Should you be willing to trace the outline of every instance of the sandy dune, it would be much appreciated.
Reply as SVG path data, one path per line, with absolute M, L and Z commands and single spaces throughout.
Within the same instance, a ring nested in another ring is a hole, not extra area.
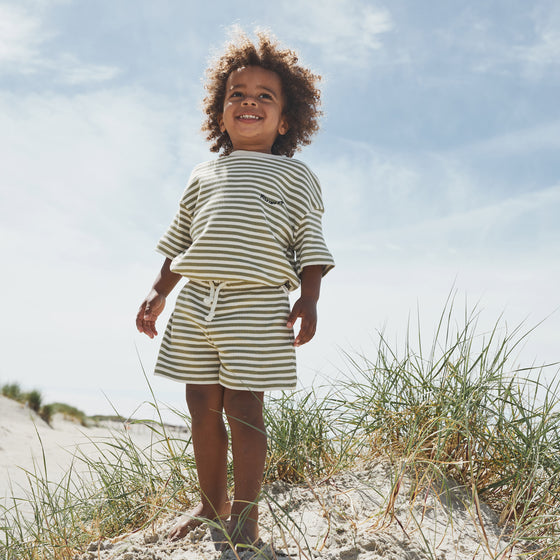
M 358 466 L 353 470 L 312 485 L 295 486 L 277 482 L 267 486 L 261 501 L 262 538 L 265 545 L 259 558 L 320 558 L 328 560 L 425 560 L 457 560 L 516 557 L 505 551 L 506 545 L 500 539 L 501 529 L 496 522 L 496 517 L 484 504 L 478 512 L 461 489 L 453 486 L 447 493 L 438 493 L 433 489 L 414 504 L 410 503 L 407 480 L 403 481 L 394 509 L 395 516 L 384 518 L 381 512 L 385 511 L 395 476 L 394 470 L 388 463 L 380 461 L 374 464 Z M 43 463 L 43 449 L 47 462 L 49 479 L 54 480 L 66 472 L 77 446 L 89 453 L 96 452 L 92 441 L 106 440 L 125 428 L 121 425 L 86 428 L 59 417 L 49 426 L 30 410 L 15 402 L 0 396 L 0 498 L 21 493 L 26 484 L 26 470 L 32 471 Z M 169 518 L 146 530 L 114 539 L 92 543 L 88 552 L 76 557 L 76 560 L 211 560 L 221 558 L 216 548 L 216 534 L 204 525 L 177 543 L 170 543 L 165 537 L 174 519 Z M 132 426 L 133 437 L 140 445 L 149 445 L 152 432 L 141 426 Z M 231 552 L 223 556 L 224 560 L 236 558 Z M 254 554 L 246 552 L 240 558 L 252 558 Z
M 27 487 L 28 472 L 44 472 L 44 461 L 47 466 L 47 473 L 49 480 L 57 481 L 67 472 L 77 448 L 91 456 L 97 453 L 95 443 L 109 440 L 126 429 L 135 443 L 143 447 L 149 445 L 152 440 L 152 432 L 146 426 L 135 424 L 125 426 L 117 422 L 105 422 L 99 426 L 85 427 L 77 422 L 66 419 L 61 415 L 55 415 L 51 427 L 34 412 L 27 407 L 13 400 L 0 396 L 0 500 L 12 495 L 20 496 Z
M 390 480 L 394 474 L 388 464 L 380 463 L 342 474 L 313 487 L 293 486 L 278 482 L 268 486 L 261 501 L 261 533 L 264 543 L 260 556 L 248 551 L 238 554 L 241 560 L 253 558 L 286 560 L 293 559 L 358 560 L 463 560 L 501 558 L 516 558 L 506 548 L 505 542 L 501 541 L 495 515 L 483 506 L 480 512 L 481 528 L 475 508 L 468 504 L 465 494 L 456 487 L 445 497 L 432 492 L 419 505 L 411 506 L 405 487 L 397 500 L 394 518 L 385 519 L 377 514 L 383 509 L 390 491 Z M 231 551 L 222 555 L 216 551 L 218 536 L 205 525 L 190 533 L 182 542 L 170 543 L 165 536 L 174 521 L 170 520 L 136 534 L 92 544 L 88 553 L 78 556 L 77 560 L 238 560 Z M 288 509 L 289 516 L 281 512 Z

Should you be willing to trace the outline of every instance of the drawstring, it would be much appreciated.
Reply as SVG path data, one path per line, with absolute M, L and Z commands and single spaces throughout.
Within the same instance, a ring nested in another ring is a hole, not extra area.
M 208 314 L 204 319 L 208 322 L 212 321 L 214 317 L 219 295 L 221 289 L 227 285 L 227 282 L 218 283 L 216 287 L 213 282 L 209 282 L 209 286 L 210 290 L 208 297 L 206 297 L 202 300 L 205 304 L 210 306 L 210 310 Z
M 208 282 L 209 288 L 209 295 L 203 298 L 203 304 L 210 306 L 209 312 L 205 319 L 207 322 L 211 322 L 214 318 L 220 292 L 224 288 L 229 284 L 226 282 L 216 282 L 216 284 L 212 281 Z M 278 287 L 287 294 L 289 293 L 288 285 L 282 285 Z

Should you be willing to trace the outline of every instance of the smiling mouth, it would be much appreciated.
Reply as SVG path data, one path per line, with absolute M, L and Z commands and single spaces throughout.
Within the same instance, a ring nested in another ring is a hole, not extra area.
M 253 114 L 244 114 L 237 117 L 238 120 L 255 121 L 261 120 L 263 118 Z

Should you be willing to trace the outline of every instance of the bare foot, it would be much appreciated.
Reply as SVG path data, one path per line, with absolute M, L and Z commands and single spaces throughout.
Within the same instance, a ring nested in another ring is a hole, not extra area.
M 231 540 L 231 544 L 235 547 L 239 545 L 244 546 L 254 546 L 259 540 L 259 530 L 258 523 L 256 520 L 249 518 L 245 518 L 240 520 L 239 516 L 233 516 L 229 523 L 227 531 Z
M 192 530 L 204 523 L 204 519 L 226 521 L 230 515 L 231 507 L 229 502 L 223 505 L 225 506 L 218 513 L 211 509 L 205 511 L 204 505 L 201 503 L 188 513 L 180 517 L 179 519 L 169 532 L 168 537 L 172 541 L 181 539 Z

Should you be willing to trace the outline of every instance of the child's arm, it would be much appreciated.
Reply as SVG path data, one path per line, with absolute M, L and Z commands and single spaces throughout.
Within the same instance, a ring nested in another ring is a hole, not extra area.
M 181 278 L 180 274 L 175 273 L 170 270 L 171 259 L 166 258 L 151 290 L 141 305 L 136 318 L 136 325 L 139 332 L 144 333 L 151 338 L 158 335 L 155 325 L 156 320 L 163 310 L 165 306 L 166 298 L 176 285 Z
M 319 298 L 321 281 L 323 270 L 323 265 L 311 265 L 303 268 L 301 275 L 301 297 L 296 301 L 288 318 L 287 327 L 292 328 L 297 318 L 301 318 L 301 326 L 298 334 L 294 342 L 294 346 L 300 346 L 311 340 L 315 334 L 317 321 L 317 312 L 316 305 Z

